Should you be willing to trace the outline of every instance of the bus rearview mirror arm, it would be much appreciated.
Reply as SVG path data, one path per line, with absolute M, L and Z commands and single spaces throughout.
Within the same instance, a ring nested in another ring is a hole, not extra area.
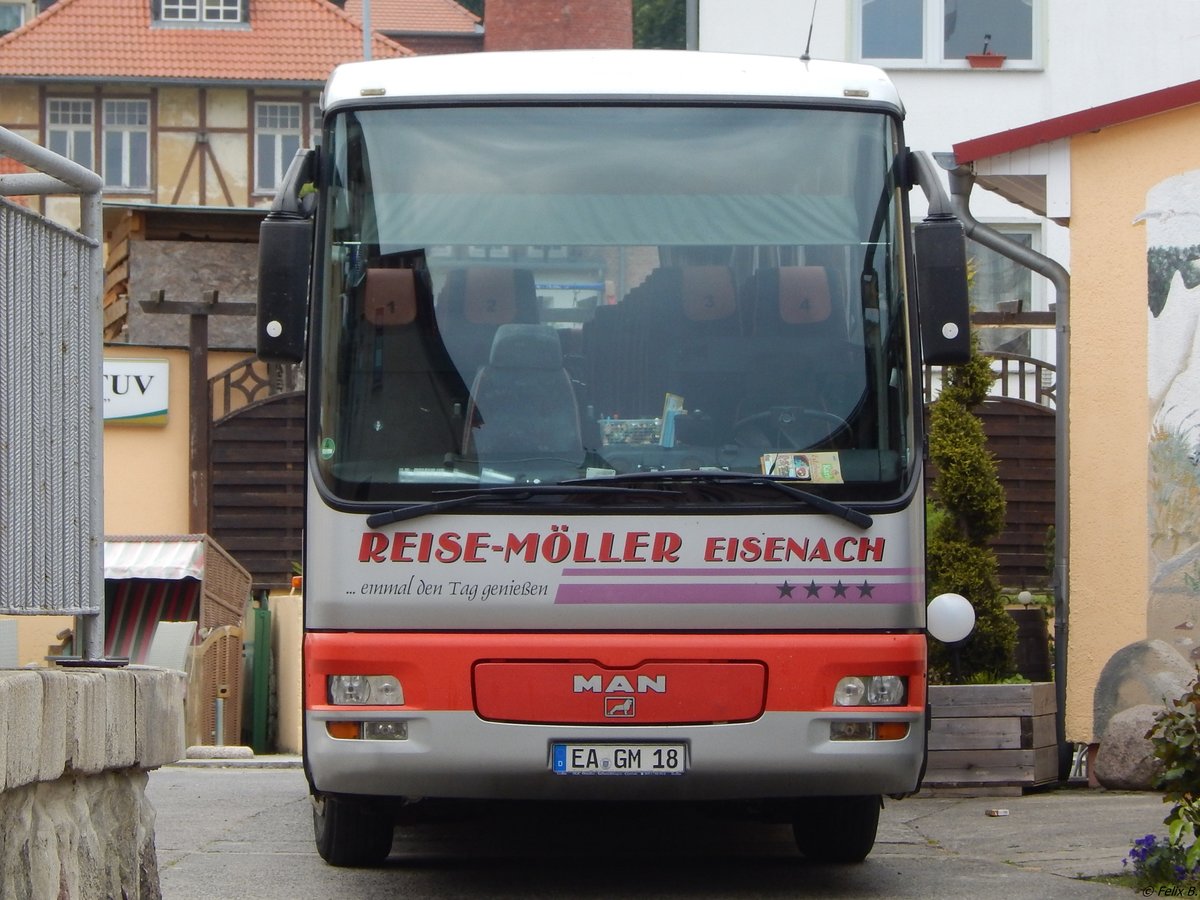
M 923 362 L 928 365 L 951 365 L 965 362 L 970 358 L 971 345 L 965 233 L 939 177 L 937 167 L 928 153 L 909 150 L 907 170 L 928 199 L 928 212 L 924 221 L 914 226 L 914 253 L 916 257 L 918 306 Z

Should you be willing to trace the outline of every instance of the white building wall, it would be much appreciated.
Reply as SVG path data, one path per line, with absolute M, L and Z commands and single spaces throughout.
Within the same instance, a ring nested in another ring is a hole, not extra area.
M 1093 0 L 1032 0 L 1043 31 L 1034 51 L 1037 67 L 972 70 L 955 61 L 935 68 L 921 64 L 888 68 L 907 109 L 906 138 L 911 148 L 949 152 L 956 143 L 1200 78 L 1195 52 L 1200 31 L 1200 3 L 1195 0 L 1158 0 L 1148 5 L 1106 3 Z M 857 60 L 857 0 L 696 0 L 698 47 L 703 50 L 801 56 L 812 24 L 811 57 Z M 980 221 L 991 224 L 1041 225 L 1040 250 L 1070 268 L 1068 231 L 977 187 L 971 197 L 971 210 Z M 1053 332 L 1036 333 L 1034 355 L 1053 360 Z M 1053 296 L 1049 286 L 1035 283 L 1034 307 L 1042 309 Z M 921 215 L 919 192 L 914 192 L 914 215 Z

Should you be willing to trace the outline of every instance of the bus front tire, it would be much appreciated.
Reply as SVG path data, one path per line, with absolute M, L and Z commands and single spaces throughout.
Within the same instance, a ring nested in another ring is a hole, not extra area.
M 808 798 L 798 802 L 793 813 L 793 832 L 798 849 L 812 862 L 855 863 L 863 861 L 871 851 L 875 841 L 882 802 L 879 795 Z
M 388 811 L 368 801 L 325 795 L 314 795 L 312 799 L 315 842 L 320 855 L 328 864 L 339 867 L 361 867 L 379 865 L 389 856 L 393 840 L 393 821 Z

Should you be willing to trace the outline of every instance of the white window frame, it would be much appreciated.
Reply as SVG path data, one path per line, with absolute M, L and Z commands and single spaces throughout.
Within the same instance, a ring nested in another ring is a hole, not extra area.
M 94 169 L 95 151 L 95 104 L 92 98 L 66 97 L 47 97 L 46 116 L 46 147 L 89 169 Z M 82 135 L 87 151 L 86 160 L 74 152 Z M 64 140 L 66 153 L 61 151 L 65 148 L 55 145 Z
M 322 122 L 322 110 L 319 102 L 309 102 L 307 105 L 309 134 L 306 146 L 311 147 L 317 147 L 320 141 Z
M 944 17 L 948 0 L 921 0 L 922 12 L 922 56 L 915 58 L 896 58 L 864 57 L 862 40 L 864 23 L 863 7 L 866 0 L 855 0 L 851 5 L 853 13 L 853 29 L 852 36 L 855 58 L 859 61 L 888 69 L 925 69 L 970 70 L 971 66 L 965 58 L 946 58 L 944 54 Z M 1032 59 L 1005 59 L 1002 70 L 1041 70 L 1044 66 L 1045 24 L 1047 0 L 1028 0 L 1031 6 L 1032 33 L 1031 37 Z
M 126 191 L 148 191 L 150 187 L 150 104 L 147 98 L 107 98 L 103 100 L 101 153 L 105 188 Z M 139 136 L 143 139 L 145 148 L 144 157 L 134 172 L 133 143 Z M 141 109 L 140 122 L 111 121 L 115 118 L 127 118 L 123 112 Z M 114 136 L 120 136 L 120 150 L 117 158 L 113 159 L 110 154 L 110 139 Z
M 161 0 L 159 19 L 164 22 L 199 22 L 221 24 L 244 22 L 243 7 L 246 0 Z
M 289 139 L 295 139 L 295 149 L 304 146 L 303 124 L 304 104 L 298 101 L 266 100 L 255 102 L 254 117 L 254 189 L 256 193 L 274 193 L 283 177 L 294 156 L 294 150 L 288 151 Z M 270 143 L 273 162 L 273 178 L 269 184 L 260 179 L 264 139 Z M 287 111 L 288 122 L 282 125 L 279 119 L 279 113 Z

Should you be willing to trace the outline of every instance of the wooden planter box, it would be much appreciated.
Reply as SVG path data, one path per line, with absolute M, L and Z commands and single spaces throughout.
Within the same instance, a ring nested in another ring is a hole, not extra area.
M 945 686 L 931 685 L 929 689 L 932 712 L 927 770 L 923 783 L 924 788 L 1010 788 L 1017 792 L 1021 789 L 1055 781 L 1058 776 L 1059 759 L 1056 738 L 1056 703 L 1055 686 L 1051 681 L 1027 684 Z

